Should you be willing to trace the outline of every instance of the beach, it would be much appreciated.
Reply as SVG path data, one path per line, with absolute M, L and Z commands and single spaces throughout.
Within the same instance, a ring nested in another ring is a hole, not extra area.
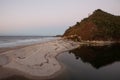
M 3 68 L 10 69 L 15 71 L 17 75 L 28 77 L 30 78 L 32 75 L 32 78 L 37 77 L 43 77 L 45 78 L 51 76 L 56 75 L 56 73 L 61 71 L 62 69 L 62 65 L 57 61 L 56 56 L 61 53 L 65 52 L 78 47 L 79 46 L 77 42 L 74 42 L 69 40 L 65 40 L 61 38 L 53 40 L 47 42 L 34 44 L 27 46 L 20 47 L 9 49 L 5 51 L 0 50 L 3 51 L 0 54 L 0 66 Z M 11 76 L 9 75 L 8 75 L 0 73 L 0 79 L 7 76 Z

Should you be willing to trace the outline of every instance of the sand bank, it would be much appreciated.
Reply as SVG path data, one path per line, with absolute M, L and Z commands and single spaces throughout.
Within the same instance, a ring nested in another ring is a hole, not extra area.
M 0 61 L 0 66 L 2 66 L 4 68 L 8 68 L 17 70 L 25 73 L 32 76 L 37 76 L 41 77 L 46 76 L 50 76 L 61 70 L 61 66 L 59 62 L 57 61 L 55 57 L 60 53 L 76 48 L 79 46 L 77 43 L 71 41 L 60 39 L 56 39 L 58 40 L 55 40 L 44 43 L 33 45 L 21 48 L 9 50 L 0 54 L 0 57 L 2 57 Z

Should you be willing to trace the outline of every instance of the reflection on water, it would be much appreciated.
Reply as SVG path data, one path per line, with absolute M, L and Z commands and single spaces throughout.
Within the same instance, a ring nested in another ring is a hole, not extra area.
M 83 46 L 79 48 L 69 51 L 69 53 L 73 53 L 75 55 L 76 59 L 80 59 L 79 58 L 84 62 L 90 63 L 91 65 L 97 69 L 99 69 L 101 67 L 106 66 L 113 63 L 117 61 L 120 61 L 120 45 L 116 44 L 114 44 L 112 45 L 98 46 Z
M 114 45 L 97 46 L 85 46 L 85 45 L 73 50 L 61 54 L 57 57 L 60 62 L 63 63 L 66 68 L 66 70 L 55 80 L 59 79 L 60 80 L 120 80 L 120 44 L 112 44 Z

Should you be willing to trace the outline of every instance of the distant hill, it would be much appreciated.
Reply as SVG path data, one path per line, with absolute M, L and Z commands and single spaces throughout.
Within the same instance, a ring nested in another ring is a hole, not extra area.
M 78 22 L 73 26 L 66 30 L 63 36 L 68 36 L 75 35 L 80 36 L 82 40 L 120 40 L 120 16 L 116 16 L 109 13 L 105 12 L 100 9 L 98 9 L 94 11 L 92 15 L 91 15 L 87 18 L 83 18 L 85 19 L 81 20 L 81 22 Z

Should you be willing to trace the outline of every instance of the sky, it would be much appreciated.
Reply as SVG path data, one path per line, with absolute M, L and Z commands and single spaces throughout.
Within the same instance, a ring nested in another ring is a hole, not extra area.
M 80 22 L 83 18 L 88 17 L 89 14 L 92 14 L 93 11 L 97 9 L 101 9 L 112 14 L 116 15 L 120 15 L 120 0 L 0 0 L 0 36 L 9 35 L 16 35 L 14 36 L 21 35 L 25 35 L 43 36 L 47 36 L 62 35 L 66 29 L 75 24 L 77 23 L 75 22 Z

